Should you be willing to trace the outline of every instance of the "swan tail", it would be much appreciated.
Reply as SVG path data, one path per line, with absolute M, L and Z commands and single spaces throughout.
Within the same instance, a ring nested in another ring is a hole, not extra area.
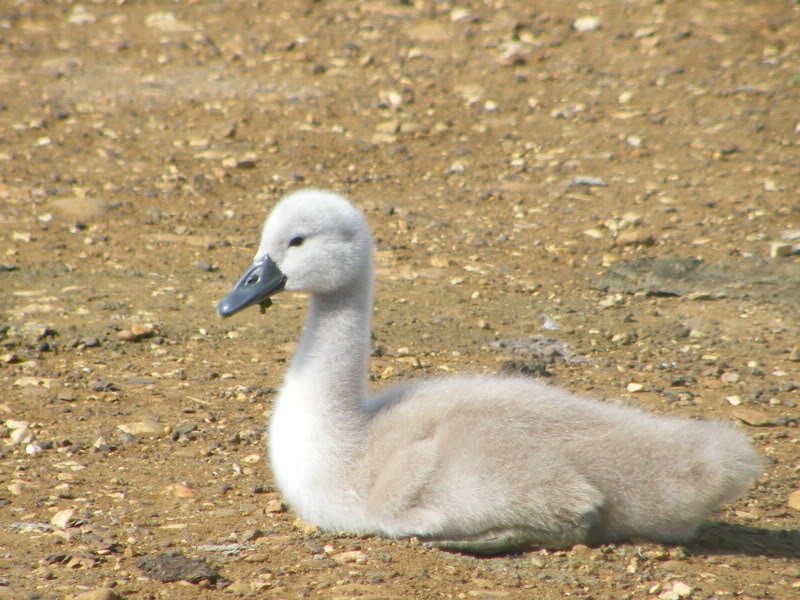
M 649 532 L 648 537 L 669 542 L 682 542 L 692 537 L 705 519 L 723 505 L 734 501 L 743 496 L 763 470 L 764 461 L 753 449 L 747 437 L 730 425 L 717 422 L 695 423 L 699 443 L 693 447 L 692 443 L 687 448 L 695 455 L 687 457 L 685 472 L 673 479 L 665 500 L 674 507 L 666 512 L 667 519 L 658 525 L 655 531 Z

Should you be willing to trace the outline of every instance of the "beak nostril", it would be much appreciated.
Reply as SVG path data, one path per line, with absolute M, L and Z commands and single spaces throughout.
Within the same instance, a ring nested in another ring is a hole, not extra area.
M 258 282 L 259 281 L 259 277 L 255 275 L 254 275 L 247 279 L 246 285 L 252 285 Z

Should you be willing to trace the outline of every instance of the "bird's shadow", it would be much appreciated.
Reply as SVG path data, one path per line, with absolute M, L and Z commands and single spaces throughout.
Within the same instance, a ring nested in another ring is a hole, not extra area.
M 775 558 L 800 558 L 800 529 L 768 529 L 743 525 L 712 521 L 704 524 L 700 529 L 696 537 L 684 546 L 691 554 L 764 556 Z
M 696 556 L 709 555 L 735 555 L 758 556 L 777 558 L 800 558 L 800 529 L 769 529 L 729 523 L 711 521 L 702 525 L 694 539 L 681 545 L 689 553 Z M 444 551 L 449 555 L 466 560 L 485 560 L 526 556 L 534 548 L 516 552 L 512 551 L 497 555 L 485 555 Z M 636 544 L 635 539 L 621 544 Z

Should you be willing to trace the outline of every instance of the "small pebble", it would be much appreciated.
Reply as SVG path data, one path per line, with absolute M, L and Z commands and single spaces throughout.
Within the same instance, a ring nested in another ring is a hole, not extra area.
M 121 600 L 121 597 L 109 588 L 100 588 L 90 591 L 84 592 L 74 596 L 74 600 Z
M 720 376 L 720 380 L 725 383 L 733 384 L 737 383 L 740 379 L 740 374 L 733 372 L 724 373 Z
M 292 525 L 297 529 L 301 530 L 306 536 L 317 534 L 320 530 L 318 525 L 306 522 L 299 518 L 298 518 L 293 521 Z
M 604 253 L 602 256 L 602 266 L 606 267 L 611 266 L 616 263 L 620 261 L 620 257 L 618 255 L 610 253 Z
M 797 511 L 800 511 L 800 489 L 794 491 L 789 494 L 787 503 L 790 508 Z
M 113 383 L 108 381 L 102 380 L 96 380 L 90 384 L 90 390 L 94 392 L 100 392 L 115 391 L 119 388 Z
M 596 31 L 601 28 L 601 22 L 599 18 L 595 16 L 583 16 L 576 19 L 573 23 L 573 28 L 577 31 L 583 33 Z
M 27 455 L 35 456 L 41 453 L 45 449 L 40 444 L 36 443 L 30 443 L 26 445 L 25 451 Z
M 7 364 L 16 364 L 23 361 L 15 352 L 10 352 L 5 354 L 0 357 L 0 361 L 1 361 Z
M 99 436 L 92 445 L 92 448 L 102 451 L 110 451 L 111 447 L 107 439 L 103 436 Z
M 679 598 L 685 598 L 689 597 L 692 593 L 693 589 L 688 585 L 682 582 L 678 581 L 673 583 L 672 587 L 672 591 L 676 593 Z
M 713 300 L 722 297 L 722 295 L 718 293 L 703 291 L 698 291 L 696 292 L 692 292 L 686 295 L 686 299 L 694 301 L 704 301 Z
M 331 559 L 335 562 L 342 564 L 352 563 L 363 564 L 367 562 L 367 555 L 363 552 L 358 550 L 354 550 L 331 555 Z
M 770 245 L 770 251 L 769 253 L 771 258 L 781 258 L 785 257 L 790 256 L 794 253 L 794 249 L 792 243 L 780 242 L 771 242 Z
M 615 306 L 623 305 L 625 302 L 624 296 L 620 294 L 613 294 L 607 296 L 599 301 L 598 300 L 598 305 L 604 308 L 609 308 Z
M 471 14 L 468 10 L 461 8 L 453 8 L 450 14 L 450 18 L 452 22 L 458 22 L 468 20 L 472 18 Z
M 30 486 L 19 482 L 15 482 L 8 485 L 6 489 L 14 496 L 18 496 L 25 492 Z
M 655 242 L 655 238 L 652 233 L 644 230 L 627 230 L 622 232 L 616 237 L 616 245 L 627 246 L 639 245 L 642 246 L 652 246 Z
M 13 443 L 18 444 L 27 444 L 31 442 L 33 438 L 33 434 L 30 429 L 27 423 L 22 426 L 17 428 L 13 428 L 9 437 L 10 437 Z M 10 427 L 7 421 L 6 425 Z
M 149 336 L 153 333 L 155 329 L 153 325 L 149 324 L 140 325 L 136 324 L 130 328 L 131 332 L 138 338 Z
M 222 163 L 224 167 L 241 169 L 242 170 L 247 170 L 254 169 L 257 164 L 257 157 L 254 155 L 246 155 L 242 157 L 233 157 L 224 159 Z
M 66 529 L 69 523 L 72 519 L 74 515 L 74 511 L 71 509 L 66 509 L 58 512 L 50 519 L 50 523 L 55 527 L 62 529 Z
M 123 341 L 134 341 L 138 338 L 132 331 L 128 330 L 122 330 L 117 333 L 118 338 Z
M 160 435 L 165 434 L 164 425 L 149 419 L 143 421 L 117 425 L 117 428 L 124 433 L 131 435 Z
M 176 427 L 175 431 L 180 435 L 186 435 L 190 433 L 194 432 L 198 430 L 197 424 L 193 423 L 185 423 Z
M 245 531 L 238 537 L 238 541 L 242 543 L 250 542 L 263 537 L 265 535 L 263 531 L 259 529 L 250 529 Z
M 575 176 L 570 180 L 568 185 L 573 187 L 575 186 L 598 187 L 606 187 L 607 184 L 602 178 L 590 176 Z
M 96 198 L 75 196 L 57 199 L 50 203 L 50 207 L 65 216 L 85 223 L 91 220 L 102 216 L 109 210 L 109 206 L 107 202 Z
M 775 425 L 775 420 L 768 415 L 758 410 L 746 407 L 737 407 L 733 412 L 733 416 L 748 425 L 758 427 Z
M 176 482 L 168 487 L 168 493 L 175 497 L 180 498 L 190 498 L 194 496 L 194 493 L 191 487 L 181 482 Z
M 630 146 L 638 148 L 642 146 L 643 141 L 641 137 L 635 135 L 631 135 L 626 138 L 626 141 Z
M 389 120 L 377 124 L 375 128 L 375 132 L 382 134 L 395 134 L 399 131 L 400 127 L 400 122 L 397 120 Z
M 254 590 L 252 586 L 248 582 L 244 581 L 237 581 L 232 583 L 226 588 L 226 592 L 231 595 L 238 596 L 247 596 L 253 594 Z
M 448 173 L 455 174 L 462 174 L 466 171 L 466 167 L 464 163 L 460 161 L 454 161 L 448 169 Z
M 93 23 L 96 21 L 96 16 L 87 9 L 87 8 L 81 5 L 76 5 L 69 14 L 67 18 L 67 22 L 74 25 L 81 25 Z
M 74 402 L 77 398 L 77 394 L 73 390 L 65 389 L 58 392 L 57 398 L 64 402 Z

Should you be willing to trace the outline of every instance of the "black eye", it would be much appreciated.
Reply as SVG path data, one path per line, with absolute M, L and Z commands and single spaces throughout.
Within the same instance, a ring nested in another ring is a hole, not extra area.
M 295 246 L 300 246 L 302 245 L 304 241 L 304 237 L 300 236 L 296 236 L 290 240 L 289 245 L 290 247 Z

